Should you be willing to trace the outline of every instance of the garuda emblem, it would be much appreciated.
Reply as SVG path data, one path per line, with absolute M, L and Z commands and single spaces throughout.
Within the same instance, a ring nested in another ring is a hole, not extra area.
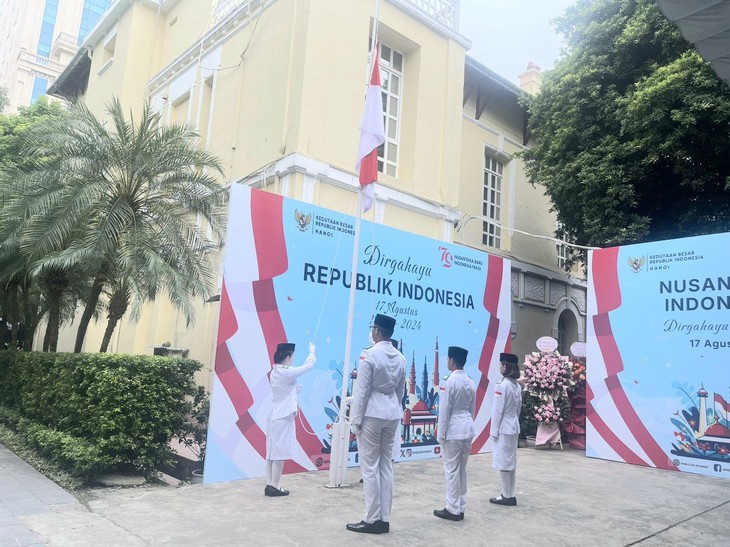
M 634 274 L 640 272 L 645 262 L 645 257 L 635 258 L 631 258 L 631 256 L 628 260 L 629 267 Z
M 310 225 L 312 218 L 311 213 L 300 213 L 296 208 L 294 214 L 298 229 L 303 232 L 307 231 L 309 223 Z

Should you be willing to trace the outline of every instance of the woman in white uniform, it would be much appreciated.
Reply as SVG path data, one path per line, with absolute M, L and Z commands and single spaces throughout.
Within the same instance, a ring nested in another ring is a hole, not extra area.
M 272 393 L 272 408 L 268 422 L 266 456 L 267 484 L 265 488 L 265 495 L 271 497 L 286 496 L 290 492 L 281 488 L 280 483 L 284 461 L 295 457 L 296 436 L 295 421 L 297 410 L 297 394 L 301 387 L 297 385 L 297 378 L 311 369 L 316 361 L 314 344 L 309 343 L 309 354 L 304 364 L 299 367 L 291 367 L 296 344 L 288 343 L 280 343 L 277 347 L 274 357 L 274 365 L 270 374 L 270 381 Z
M 500 505 L 513 506 L 517 505 L 515 494 L 515 484 L 516 454 L 520 430 L 519 419 L 522 403 L 521 387 L 517 381 L 520 375 L 517 355 L 512 354 L 500 353 L 500 372 L 504 377 L 495 387 L 492 412 L 491 435 L 494 443 L 492 467 L 500 471 L 502 490 L 501 496 L 490 498 L 491 503 Z

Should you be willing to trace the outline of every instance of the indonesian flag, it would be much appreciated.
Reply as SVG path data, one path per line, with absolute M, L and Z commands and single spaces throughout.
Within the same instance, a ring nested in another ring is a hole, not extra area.
M 360 129 L 361 134 L 355 170 L 359 175 L 359 180 L 363 195 L 363 211 L 368 211 L 372 206 L 374 199 L 374 183 L 377 179 L 378 169 L 378 147 L 385 142 L 384 116 L 381 92 L 381 84 L 377 44 L 374 50 L 374 60 L 372 64 L 371 78 L 367 93 Z
M 726 402 L 724 398 L 719 394 L 715 393 L 714 399 L 714 403 L 715 409 L 724 420 L 728 420 L 728 413 L 730 410 L 730 403 Z

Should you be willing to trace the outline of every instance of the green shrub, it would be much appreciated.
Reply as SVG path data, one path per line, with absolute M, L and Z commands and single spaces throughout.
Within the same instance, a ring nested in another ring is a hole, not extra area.
M 75 474 L 89 478 L 106 471 L 132 469 L 150 471 L 169 461 L 168 445 L 171 437 L 182 433 L 187 415 L 191 412 L 193 398 L 198 391 L 193 375 L 201 368 L 198 362 L 184 359 L 118 354 L 29 353 L 3 350 L 0 354 L 0 404 L 7 409 L 0 413 L 0 420 L 22 433 L 29 442 L 41 452 Z M 22 418 L 14 418 L 13 411 Z

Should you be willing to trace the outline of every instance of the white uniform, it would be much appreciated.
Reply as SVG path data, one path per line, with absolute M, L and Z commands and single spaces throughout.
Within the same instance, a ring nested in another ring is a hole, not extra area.
M 518 438 L 520 431 L 519 419 L 522 402 L 522 389 L 515 379 L 503 378 L 495 387 L 492 411 L 491 436 L 496 438 L 493 450 L 492 468 L 502 471 L 512 471 L 516 469 L 516 457 Z
M 362 353 L 353 400 L 352 426 L 361 428 L 357 437 L 366 506 L 365 522 L 370 523 L 380 520 L 388 523 L 392 502 L 392 464 L 391 459 L 395 434 L 398 431 L 402 415 L 401 398 L 405 388 L 406 364 L 405 357 L 388 341 L 380 341 Z
M 447 486 L 446 499 L 446 509 L 451 513 L 457 515 L 465 511 L 467 488 L 467 479 L 466 468 L 474 434 L 474 421 L 476 398 L 476 388 L 474 383 L 464 370 L 457 369 L 451 373 L 445 383 L 444 389 L 440 395 L 438 421 L 438 440 L 442 447 L 442 455 Z
M 275 365 L 270 374 L 270 381 L 273 399 L 271 413 L 268 420 L 267 441 L 267 460 L 286 460 L 295 458 L 296 435 L 295 428 L 295 416 L 297 412 L 297 378 L 307 372 L 314 366 L 317 357 L 311 352 L 303 365 L 298 367 Z

